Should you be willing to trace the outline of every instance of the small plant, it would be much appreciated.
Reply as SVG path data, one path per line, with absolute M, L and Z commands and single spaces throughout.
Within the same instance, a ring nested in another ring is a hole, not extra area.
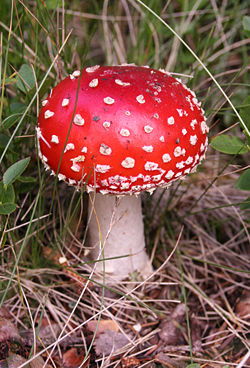
M 16 209 L 17 205 L 15 202 L 15 193 L 13 183 L 20 178 L 22 174 L 27 167 L 30 161 L 30 158 L 27 158 L 20 160 L 9 167 L 3 175 L 3 179 L 0 183 L 0 214 L 3 215 L 7 215 L 11 213 Z

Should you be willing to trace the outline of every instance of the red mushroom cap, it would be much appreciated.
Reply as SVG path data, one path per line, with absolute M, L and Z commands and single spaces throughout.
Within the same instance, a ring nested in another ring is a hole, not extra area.
M 39 117 L 38 136 L 40 155 L 45 165 L 56 173 L 62 156 L 58 177 L 73 185 L 80 186 L 87 184 L 87 189 L 103 193 L 124 194 L 138 193 L 144 190 L 151 191 L 160 186 L 165 186 L 172 181 L 194 171 L 196 167 L 204 157 L 208 142 L 207 137 L 208 130 L 203 111 L 193 92 L 178 80 L 166 73 L 146 67 L 139 67 L 132 65 L 102 67 L 96 66 L 84 69 L 81 73 L 76 71 L 57 85 L 51 92 L 47 100 L 43 101 Z

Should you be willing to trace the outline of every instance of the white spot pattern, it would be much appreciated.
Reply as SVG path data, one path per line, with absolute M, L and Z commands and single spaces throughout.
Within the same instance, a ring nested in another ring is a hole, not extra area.
M 122 128 L 120 131 L 120 135 L 126 137 L 130 136 L 130 131 L 128 129 Z
M 104 99 L 104 103 L 110 105 L 114 104 L 115 100 L 112 98 L 108 96 L 109 97 L 105 97 Z
M 133 168 L 135 165 L 135 160 L 133 158 L 129 157 L 128 157 L 124 159 L 121 164 L 124 168 Z
M 139 104 L 144 104 L 145 103 L 145 99 L 143 95 L 138 95 L 136 98 L 137 102 L 141 103 Z
M 164 163 L 170 162 L 171 161 L 171 157 L 168 153 L 164 153 L 166 154 L 163 154 L 162 159 Z
M 151 145 L 149 146 L 143 146 L 142 149 L 146 152 L 153 152 L 153 146 Z
M 46 110 L 44 116 L 45 119 L 47 119 L 53 116 L 54 114 L 55 113 L 49 110 Z
M 94 65 L 96 66 L 88 67 L 86 69 L 87 74 L 88 73 L 92 73 L 96 71 L 98 69 L 99 69 L 100 66 L 98 65 Z
M 196 135 L 192 135 L 194 136 L 190 136 L 190 143 L 191 145 L 195 145 L 196 144 L 198 139 Z
M 75 163 L 73 163 L 72 167 L 71 165 L 71 170 L 75 172 L 80 172 L 81 168 L 80 166 Z
M 165 176 L 166 179 L 169 180 L 173 177 L 175 173 L 171 170 L 169 170 L 167 174 Z
M 129 83 L 123 82 L 119 79 L 115 79 L 115 83 L 121 86 L 128 86 L 131 84 Z
M 192 163 L 193 161 L 193 157 L 189 156 L 186 161 L 185 163 L 188 165 Z
M 157 163 L 147 161 L 145 165 L 144 166 L 145 170 L 149 171 L 158 170 L 159 168 Z
M 185 162 L 183 161 L 176 163 L 176 167 L 179 169 L 180 169 L 184 168 L 185 164 Z
M 173 116 L 169 117 L 167 122 L 168 122 L 169 125 L 174 125 L 175 121 Z
M 80 76 L 80 72 L 81 71 L 77 70 L 72 73 L 72 74 L 75 78 Z
M 64 98 L 62 102 L 62 107 L 66 107 L 69 103 L 69 99 L 68 98 Z
M 164 135 L 163 137 L 162 135 L 159 139 L 160 141 L 164 143 L 165 141 Z
M 205 121 L 202 121 L 201 124 L 201 129 L 203 134 L 206 134 L 209 130 L 207 125 Z
M 153 127 L 152 127 L 148 125 L 147 125 L 145 126 L 144 127 L 144 131 L 147 133 L 151 133 L 153 131 Z
M 96 78 L 92 80 L 91 80 L 89 84 L 89 87 L 93 88 L 97 87 L 99 82 L 97 78 Z
M 74 164 L 78 162 L 84 162 L 85 160 L 85 156 L 84 155 L 80 155 L 78 156 L 74 158 L 73 158 L 69 160 L 73 162 L 73 164 Z
M 51 143 L 59 144 L 59 139 L 57 135 L 52 135 L 51 139 Z
M 99 173 L 105 173 L 109 171 L 110 169 L 110 165 L 105 165 L 97 164 L 95 167 L 95 171 Z
M 194 131 L 195 128 L 195 124 L 196 126 L 198 124 L 196 119 L 193 119 L 190 124 L 190 125 Z
M 66 176 L 64 174 L 60 174 L 59 172 L 58 177 L 58 179 L 59 181 L 64 180 L 62 181 L 66 180 Z
M 179 157 L 181 155 L 185 155 L 185 151 L 186 153 L 185 149 L 183 149 L 179 146 L 177 146 L 174 151 L 174 155 L 175 157 Z
M 112 151 L 110 147 L 103 143 L 102 143 L 100 147 L 99 152 L 103 155 L 110 155 Z
M 85 122 L 83 117 L 79 114 L 76 114 L 73 121 L 75 125 L 82 126 L 83 126 Z
M 66 146 L 64 152 L 65 153 L 70 150 L 74 150 L 75 148 L 74 144 L 73 143 L 70 143 L 66 144 Z
M 106 121 L 104 123 L 103 121 L 103 126 L 105 129 L 109 128 L 111 124 L 109 123 L 111 122 Z

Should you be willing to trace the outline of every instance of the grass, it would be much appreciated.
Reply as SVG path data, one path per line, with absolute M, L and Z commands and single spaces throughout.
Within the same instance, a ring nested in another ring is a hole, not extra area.
M 250 367 L 249 346 L 249 205 L 248 162 L 247 157 L 249 141 L 249 104 L 248 53 L 250 32 L 247 2 L 227 0 L 221 3 L 213 0 L 193 1 L 147 1 L 133 0 L 84 2 L 59 0 L 36 1 L 2 0 L 0 4 L 0 77 L 1 83 L 0 106 L 0 303 L 0 316 L 15 325 L 26 349 L 17 352 L 22 361 L 19 366 L 27 366 L 27 359 L 37 366 L 56 367 L 66 366 L 66 352 L 77 346 L 77 366 L 102 367 L 197 367 L 219 368 L 238 367 Z M 41 101 L 49 90 L 73 70 L 92 65 L 120 64 L 124 62 L 167 69 L 186 83 L 195 91 L 206 113 L 210 130 L 210 146 L 205 160 L 197 173 L 174 185 L 166 191 L 157 191 L 151 196 L 143 195 L 143 204 L 147 249 L 153 260 L 154 276 L 146 281 L 141 281 L 135 273 L 130 280 L 109 288 L 94 282 L 91 265 L 85 262 L 86 214 L 87 195 L 54 180 L 42 167 L 38 159 L 35 137 L 35 131 Z M 96 329 L 97 336 L 90 331 L 90 323 L 97 319 L 101 327 L 105 319 L 120 329 L 119 333 L 129 342 L 119 353 L 96 356 L 96 349 L 101 343 Z M 162 340 L 164 322 L 173 331 L 175 340 Z M 173 315 L 183 303 L 185 312 L 173 321 Z M 25 158 L 31 158 L 26 169 L 19 161 Z M 0 319 L 0 347 L 7 342 L 2 340 Z M 14 173 L 10 168 L 18 162 Z M 9 340 L 14 337 L 10 327 Z M 71 357 L 68 367 L 73 366 Z

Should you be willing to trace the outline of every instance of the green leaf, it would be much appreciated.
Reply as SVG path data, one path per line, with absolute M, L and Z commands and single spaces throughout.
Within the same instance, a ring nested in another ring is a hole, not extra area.
M 28 157 L 17 162 L 11 166 L 7 169 L 3 176 L 3 184 L 7 186 L 12 183 L 21 175 L 28 165 L 30 160 L 30 158 Z
M 235 136 L 230 137 L 227 135 L 222 134 L 218 136 L 217 136 L 211 140 L 211 146 L 218 151 L 223 153 L 230 154 L 241 154 L 246 153 L 248 152 L 248 148 L 241 139 Z
M 7 129 L 11 128 L 16 122 L 19 118 L 19 115 L 20 117 L 21 113 L 15 113 L 17 114 L 10 115 L 4 119 L 2 123 L 3 123 L 4 128 Z
M 37 179 L 33 177 L 19 177 L 18 180 L 19 181 L 23 183 L 36 183 L 37 181 Z
M 242 24 L 243 22 L 243 29 L 246 31 L 250 31 L 250 16 L 244 16 L 243 19 Z
M 12 102 L 10 105 L 10 111 L 13 113 L 23 113 L 25 111 L 26 107 L 27 106 L 20 102 Z
M 17 78 L 17 84 L 16 84 L 19 89 L 20 90 L 25 93 L 27 92 L 35 86 L 35 80 L 33 72 L 29 65 L 25 64 L 23 64 L 20 69 Z
M 49 9 L 54 10 L 58 7 L 62 7 L 62 0 L 46 0 L 46 7 Z
M 250 196 L 240 204 L 240 208 L 243 212 L 243 210 L 247 210 L 250 209 Z
M 189 365 L 185 367 L 187 368 L 200 368 L 200 365 L 198 363 L 192 363 L 194 364 L 189 364 Z
M 4 134 L 0 134 L 0 148 L 3 148 L 4 149 L 8 143 L 9 142 L 9 138 L 8 136 Z
M 239 178 L 236 182 L 235 185 L 236 188 L 242 190 L 250 191 L 250 169 L 248 169 L 244 171 L 244 172 Z
M 16 83 L 16 79 L 14 78 L 6 78 L 5 81 L 5 85 L 9 85 L 14 84 Z
M 0 202 L 1 204 L 11 202 L 9 203 L 13 203 L 15 199 L 15 194 L 13 186 L 10 183 L 10 185 L 6 187 L 3 183 L 4 182 L 0 182 Z
M 0 204 L 0 215 L 7 215 L 15 211 L 15 210 L 17 206 L 16 204 L 12 203 L 3 203 L 5 204 Z

